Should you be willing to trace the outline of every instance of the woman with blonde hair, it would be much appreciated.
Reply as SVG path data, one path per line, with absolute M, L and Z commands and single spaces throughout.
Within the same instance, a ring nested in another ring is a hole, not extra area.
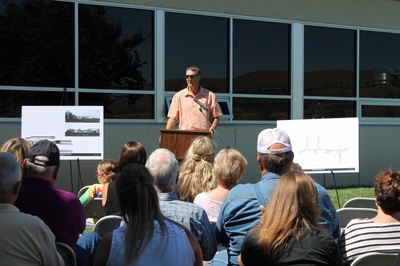
M 331 236 L 318 226 L 317 222 L 320 214 L 318 195 L 314 182 L 308 175 L 300 171 L 290 171 L 280 177 L 274 189 L 269 202 L 264 212 L 259 224 L 248 232 L 243 242 L 239 259 L 239 265 L 334 265 L 341 265 L 341 259 L 338 247 L 334 240 Z
M 0 151 L 1 152 L 8 152 L 13 154 L 15 159 L 16 159 L 22 170 L 23 168 L 23 163 L 25 158 L 26 158 L 28 150 L 31 148 L 31 143 L 26 140 L 23 138 L 17 137 L 11 139 L 7 141 L 1 146 Z
M 214 159 L 216 146 L 215 142 L 209 137 L 202 136 L 193 140 L 179 169 L 179 177 L 178 188 L 180 201 L 181 200 L 192 202 L 197 194 L 213 189 L 218 185 L 212 174 L 212 164 Z
M 231 189 L 238 184 L 245 173 L 247 169 L 247 161 L 238 150 L 230 148 L 224 148 L 215 156 L 213 170 L 212 168 L 212 173 L 218 184 L 216 188 L 209 191 L 198 194 L 194 199 L 194 203 L 204 208 L 211 223 L 216 223 L 223 201 Z

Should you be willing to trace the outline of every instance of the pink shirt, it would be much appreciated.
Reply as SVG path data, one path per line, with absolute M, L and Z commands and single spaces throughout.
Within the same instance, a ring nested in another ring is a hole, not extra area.
M 202 87 L 201 86 L 197 95 L 193 95 L 188 88 L 183 89 L 175 94 L 172 100 L 169 111 L 167 116 L 176 120 L 179 120 L 179 129 L 184 130 L 203 130 L 208 131 L 210 128 L 210 124 L 214 118 L 222 116 L 223 114 L 218 102 L 214 93 Z M 192 99 L 196 98 L 208 108 L 208 112 L 202 109 L 200 110 L 200 106 Z
M 202 207 L 203 207 L 206 212 L 210 222 L 212 223 L 216 223 L 222 204 L 222 202 L 210 199 L 206 194 L 204 191 L 196 196 L 193 203 Z

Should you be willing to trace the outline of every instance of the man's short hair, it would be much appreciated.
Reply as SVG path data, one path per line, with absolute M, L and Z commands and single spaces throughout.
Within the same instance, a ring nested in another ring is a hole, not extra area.
M 32 163 L 36 165 L 48 167 L 46 166 L 56 166 L 60 164 L 60 155 L 59 150 L 56 144 L 55 144 L 51 141 L 45 139 L 39 141 L 34 144 L 28 152 L 27 157 L 28 160 Z
M 11 153 L 4 152 L 0 152 L 0 193 L 4 193 L 4 194 L 8 193 L 12 191 L 16 183 L 20 181 L 22 176 L 21 169 L 18 163 L 14 157 Z
M 155 186 L 161 191 L 170 191 L 175 190 L 176 181 L 178 176 L 178 172 L 179 166 L 174 154 L 170 151 L 163 148 L 159 148 L 154 151 L 149 157 L 146 163 L 146 167 L 147 167 L 154 178 Z

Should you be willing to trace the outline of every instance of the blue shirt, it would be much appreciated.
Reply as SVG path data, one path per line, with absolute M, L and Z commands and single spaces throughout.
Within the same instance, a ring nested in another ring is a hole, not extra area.
M 232 189 L 228 194 L 221 208 L 216 225 L 216 235 L 218 242 L 228 245 L 228 255 L 230 263 L 234 265 L 238 264 L 237 260 L 241 247 L 243 239 L 247 232 L 257 224 L 262 215 L 254 188 L 253 184 L 239 184 Z M 325 188 L 315 182 L 319 197 L 321 211 L 321 215 L 319 223 L 324 226 L 327 230 L 334 238 L 338 238 L 340 234 L 339 220 L 334 206 Z M 280 176 L 274 173 L 266 173 L 261 179 L 259 183 L 262 194 L 267 203 Z
M 164 215 L 170 219 L 183 225 L 191 231 L 198 241 L 202 249 L 203 256 L 203 260 L 211 260 L 216 252 L 217 248 L 217 242 L 212 228 L 205 210 L 201 206 L 188 202 L 179 200 L 176 193 L 159 193 L 158 196 L 161 210 Z

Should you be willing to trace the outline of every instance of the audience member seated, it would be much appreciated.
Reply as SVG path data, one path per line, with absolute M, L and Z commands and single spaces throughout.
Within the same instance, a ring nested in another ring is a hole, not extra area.
M 55 187 L 54 185 L 56 181 L 60 165 L 60 157 L 59 150 L 56 144 L 48 140 L 40 140 L 34 144 L 28 152 L 27 157 L 24 162 L 24 168 L 26 175 L 22 181 L 20 193 L 15 205 L 23 212 L 38 216 L 48 225 L 56 237 L 56 241 L 62 242 L 67 244 L 75 250 L 77 240 L 80 234 L 84 231 L 86 223 L 86 218 L 83 208 L 78 199 L 72 192 L 62 190 Z
M 12 154 L 0 152 L 0 255 L 1 265 L 64 265 L 63 261 L 56 249 L 55 242 L 55 236 L 44 222 L 36 216 L 20 212 L 13 204 L 17 199 L 21 183 L 21 170 L 19 165 Z
M 202 192 L 206 192 L 217 187 L 217 183 L 212 174 L 212 164 L 215 154 L 215 150 L 216 146 L 214 141 L 208 137 L 202 136 L 193 140 L 182 163 L 181 164 L 179 170 L 179 179 L 177 189 L 180 200 L 193 202 L 195 196 Z
M 134 141 L 130 141 L 125 144 L 121 151 L 118 161 L 118 168 L 120 173 L 124 167 L 129 164 L 134 163 L 145 165 L 147 158 L 147 153 L 144 146 L 139 142 Z M 116 185 L 115 181 L 110 181 L 112 182 L 107 183 L 103 186 L 102 193 L 102 204 L 104 207 L 106 215 L 120 215 L 120 210 L 117 197 L 116 189 L 115 185 Z
M 304 173 L 299 171 L 290 171 L 280 177 L 272 193 L 267 206 L 260 221 L 257 226 L 249 231 L 243 241 L 239 258 L 239 265 L 341 265 L 341 259 L 338 247 L 335 241 L 331 236 L 318 226 L 319 214 L 318 192 L 312 179 Z
M 102 238 L 99 244 L 94 261 L 94 265 L 179 265 L 183 266 L 190 265 L 202 265 L 201 251 L 199 245 L 195 239 L 187 229 L 177 223 L 170 220 L 165 217 L 160 210 L 156 191 L 154 185 L 154 179 L 144 165 L 136 164 L 129 164 L 123 168 L 122 172 L 115 182 L 119 201 L 121 208 L 121 213 L 124 218 L 125 224 Z
M 79 199 L 81 203 L 84 207 L 95 198 L 102 198 L 102 189 L 104 185 L 116 179 L 118 175 L 119 170 L 118 169 L 118 163 L 114 160 L 109 159 L 105 159 L 100 162 L 97 167 L 96 175 L 98 183 L 91 185 Z
M 179 200 L 177 195 L 175 192 L 175 188 L 178 178 L 178 162 L 173 153 L 166 149 L 156 149 L 149 157 L 146 165 L 152 175 L 153 175 L 162 213 L 167 217 L 174 221 L 178 222 L 188 228 L 193 234 L 201 246 L 203 256 L 203 260 L 207 261 L 213 258 L 217 247 L 217 243 L 210 222 L 204 209 L 198 205 L 188 202 Z
M 222 203 L 230 190 L 239 183 L 241 179 L 244 175 L 247 169 L 247 161 L 238 150 L 229 148 L 224 148 L 215 156 L 212 174 L 219 184 L 216 188 L 207 192 L 203 192 L 197 195 L 194 200 L 194 203 L 204 208 L 211 223 L 216 223 Z
M 11 139 L 7 141 L 1 146 L 0 151 L 1 152 L 7 152 L 12 153 L 19 164 L 22 170 L 23 170 L 23 163 L 27 155 L 28 150 L 31 148 L 31 144 L 26 140 L 22 138 L 18 137 Z
M 387 252 L 398 253 L 400 250 L 400 171 L 393 169 L 389 169 L 378 174 L 375 179 L 374 190 L 378 212 L 374 218 L 368 219 L 354 219 L 349 222 L 338 240 L 339 247 L 344 261 L 352 261 L 361 255 L 372 252 Z
M 216 225 L 216 235 L 218 242 L 228 246 L 228 250 L 218 252 L 212 261 L 212 265 L 227 265 L 228 263 L 232 265 L 238 265 L 238 257 L 242 243 L 244 237 L 249 230 L 257 225 L 262 214 L 259 205 L 266 205 L 275 186 L 280 177 L 291 168 L 294 156 L 291 145 L 290 139 L 287 133 L 280 129 L 277 128 L 273 129 L 266 129 L 260 132 L 257 141 L 257 162 L 262 176 L 260 182 L 253 184 L 239 184 L 231 189 L 224 201 L 219 214 Z M 319 224 L 325 227 L 328 232 L 335 238 L 339 237 L 340 231 L 338 216 L 330 198 L 325 188 L 320 185 L 315 183 L 319 198 L 320 210 Z

